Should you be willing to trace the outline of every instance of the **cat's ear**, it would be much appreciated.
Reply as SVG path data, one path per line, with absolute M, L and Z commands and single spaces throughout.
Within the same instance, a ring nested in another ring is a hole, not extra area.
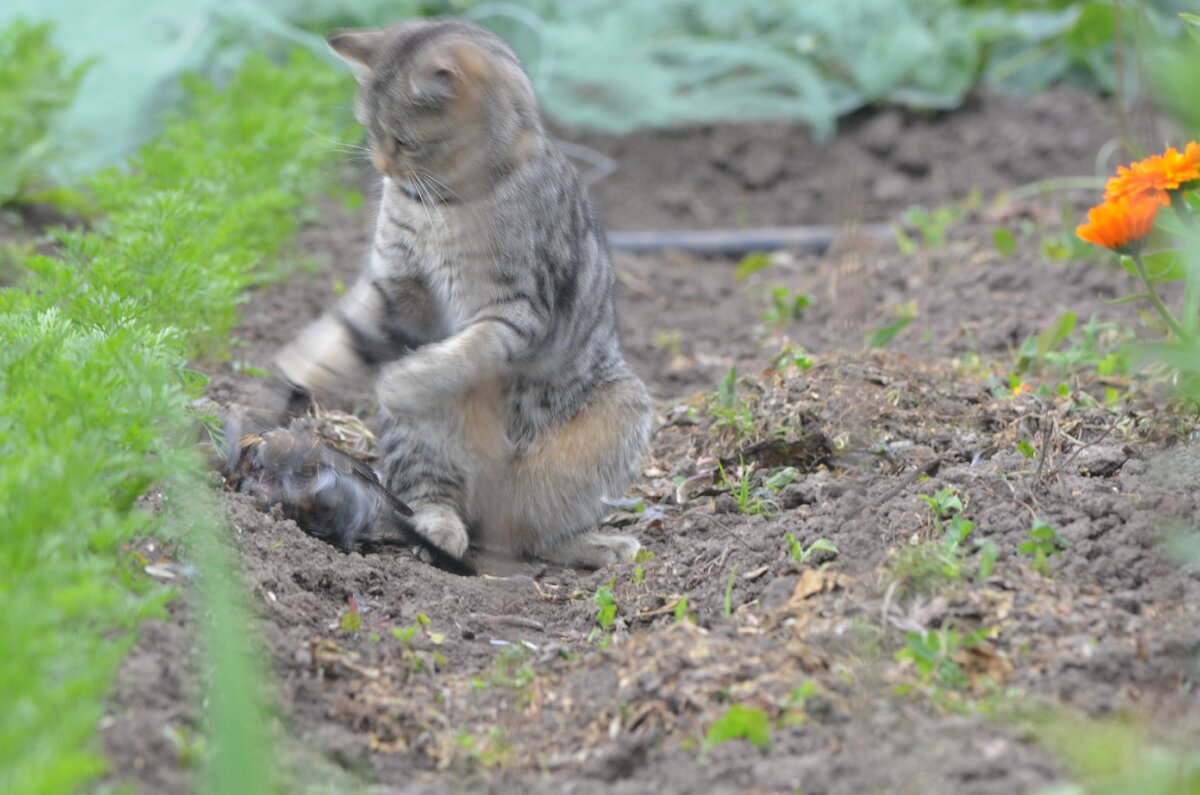
M 448 103 L 469 103 L 477 99 L 491 72 L 485 54 L 471 43 L 460 42 L 448 48 L 411 77 L 412 92 L 420 103 L 430 106 L 442 106 Z
M 343 31 L 332 35 L 327 39 L 327 43 L 334 52 L 348 62 L 368 72 L 371 68 L 371 63 L 377 50 L 381 44 L 384 36 L 383 31 Z

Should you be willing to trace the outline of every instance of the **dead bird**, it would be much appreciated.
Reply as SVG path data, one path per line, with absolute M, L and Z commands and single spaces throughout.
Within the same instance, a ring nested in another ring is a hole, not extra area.
M 471 565 L 447 553 L 426 537 L 409 521 L 414 512 L 385 488 L 372 468 L 354 457 L 324 442 L 309 419 L 296 418 L 287 426 L 260 432 L 243 433 L 245 421 L 235 416 L 226 419 L 224 478 L 231 488 L 254 496 L 263 507 L 280 503 L 286 516 L 292 519 L 307 533 L 348 551 L 359 545 L 403 544 L 417 547 L 423 559 L 451 572 L 466 575 L 475 574 Z

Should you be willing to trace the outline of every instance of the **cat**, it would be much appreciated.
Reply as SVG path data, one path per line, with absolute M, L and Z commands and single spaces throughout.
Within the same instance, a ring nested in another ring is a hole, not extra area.
M 622 356 L 614 304 L 614 273 L 605 237 L 579 175 L 545 131 L 534 89 L 516 54 L 495 34 L 462 20 L 405 21 L 382 30 L 341 32 L 328 39 L 332 50 L 355 67 L 359 83 L 355 117 L 365 128 L 372 165 L 382 174 L 382 194 L 369 261 L 362 275 L 334 306 L 279 352 L 274 366 L 297 389 L 317 393 L 339 380 L 375 377 L 382 418 L 380 475 L 386 488 L 415 511 L 412 521 L 419 533 L 453 558 L 462 558 L 473 539 L 480 546 L 569 566 L 596 568 L 634 558 L 640 546 L 635 537 L 599 534 L 604 496 L 619 496 L 640 469 L 654 415 L 648 392 Z

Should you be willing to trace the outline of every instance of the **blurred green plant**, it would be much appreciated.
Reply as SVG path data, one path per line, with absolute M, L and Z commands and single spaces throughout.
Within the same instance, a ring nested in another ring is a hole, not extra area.
M 1185 741 L 1167 743 L 1151 739 L 1143 728 L 1123 719 L 1087 720 L 1065 715 L 1040 714 L 1027 721 L 1029 730 L 1065 760 L 1071 773 L 1072 783 L 1053 786 L 1042 791 L 1041 795 L 1187 795 L 1200 795 L 1200 753 L 1195 750 L 1194 738 L 1190 745 Z
M 169 119 L 160 140 L 142 150 L 127 168 L 99 175 L 90 188 L 105 217 L 91 230 L 61 234 L 61 257 L 30 257 L 19 285 L 0 290 L 0 535 L 0 637 L 5 638 L 0 672 L 0 792 L 72 793 L 104 770 L 94 739 L 117 666 L 134 641 L 138 620 L 161 612 L 171 593 L 141 572 L 146 561 L 130 548 L 135 539 L 154 533 L 177 537 L 198 565 L 206 609 L 205 648 L 216 686 L 207 697 L 207 792 L 274 792 L 261 700 L 262 688 L 233 561 L 219 536 L 215 506 L 192 444 L 187 407 L 203 383 L 186 362 L 199 351 L 220 352 L 242 288 L 283 271 L 278 255 L 304 217 L 303 208 L 330 179 L 322 139 L 346 135 L 348 120 L 329 109 L 345 105 L 352 89 L 346 78 L 305 54 L 280 67 L 252 58 L 223 93 L 193 80 L 188 111 Z M 161 516 L 137 509 L 137 502 L 156 483 L 167 489 Z
M 50 26 L 19 19 L 0 31 L 0 206 L 16 200 L 43 176 L 43 170 L 68 144 L 55 128 L 63 111 L 72 101 L 88 64 L 69 64 L 65 55 L 50 43 Z
M 1063 550 L 1067 548 L 1067 544 L 1053 527 L 1043 520 L 1036 519 L 1028 532 L 1028 540 L 1018 545 L 1018 551 L 1022 554 L 1032 556 L 1031 568 L 1047 577 L 1051 572 L 1049 559 L 1054 556 L 1061 555 Z
M 735 704 L 713 722 L 706 733 L 703 746 L 705 752 L 711 748 L 734 739 L 742 739 L 760 749 L 769 747 L 771 735 L 771 724 L 767 713 L 759 707 L 749 707 Z
M 697 122 L 790 118 L 806 122 L 819 137 L 831 136 L 839 118 L 871 104 L 925 109 L 957 108 L 969 91 L 981 84 L 1029 92 L 1060 83 L 1136 97 L 1140 85 L 1138 57 L 1120 57 L 1148 38 L 1185 40 L 1184 0 L 1146 0 L 1124 3 L 1096 0 L 662 0 L 652 3 L 635 0 L 248 0 L 234 4 L 211 0 L 178 0 L 153 15 L 140 14 L 139 0 L 122 0 L 109 14 L 123 20 L 122 26 L 96 26 L 90 5 L 79 0 L 37 9 L 72 30 L 66 38 L 81 52 L 106 54 L 96 76 L 72 111 L 72 119 L 85 126 L 96 144 L 78 155 L 81 168 L 142 143 L 157 114 L 177 96 L 170 90 L 181 68 L 203 69 L 206 76 L 223 80 L 245 55 L 282 39 L 328 57 L 321 35 L 336 27 L 379 26 L 399 19 L 438 14 L 456 14 L 491 27 L 513 44 L 528 66 L 549 115 L 568 127 L 617 133 Z

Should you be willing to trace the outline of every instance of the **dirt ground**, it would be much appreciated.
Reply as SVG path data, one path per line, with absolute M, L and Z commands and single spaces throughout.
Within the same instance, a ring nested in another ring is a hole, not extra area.
M 847 235 L 826 256 L 775 254 L 771 265 L 739 283 L 732 260 L 672 254 L 616 255 L 625 348 L 657 399 L 660 421 L 642 476 L 630 491 L 640 510 L 615 510 L 608 522 L 638 536 L 652 557 L 599 572 L 577 572 L 528 561 L 461 578 L 421 564 L 407 551 L 342 554 L 239 495 L 223 494 L 276 682 L 281 726 L 309 787 L 391 793 L 478 791 L 577 792 L 1031 793 L 1062 779 L 1067 771 L 1037 739 L 1029 716 L 1049 704 L 1097 717 L 1128 712 L 1152 716 L 1165 733 L 1195 724 L 1200 571 L 1170 562 L 1160 546 L 1170 531 L 1200 521 L 1200 457 L 1184 443 L 1192 424 L 1163 412 L 1164 398 L 1148 387 L 1108 406 L 1089 397 L 1129 385 L 1120 375 L 1066 376 L 1062 395 L 1052 368 L 1027 379 L 1050 389 L 1017 389 L 1006 379 L 1021 346 L 1067 309 L 1152 334 L 1135 308 L 1103 301 L 1129 291 L 1126 274 L 1100 260 L 1051 262 L 1042 247 L 1062 232 L 1057 207 L 1093 198 L 1068 192 L 996 206 L 995 194 L 1046 177 L 1090 174 L 1113 126 L 1095 99 L 1057 91 L 1032 100 L 982 96 L 954 115 L 924 116 L 890 111 L 854 118 L 834 143 L 819 147 L 788 125 L 728 126 L 585 141 L 621 164 L 593 190 L 611 230 L 834 223 L 893 218 L 910 203 L 944 207 L 982 189 L 985 200 L 951 228 L 946 242 L 911 252 Z M 187 592 L 164 622 L 149 622 L 125 667 L 103 732 L 115 782 L 149 793 L 186 791 L 187 774 L 165 730 L 196 726 L 197 674 Z M 352 279 L 367 247 L 369 215 L 332 208 L 300 240 L 315 269 L 253 296 L 229 362 L 210 364 L 212 400 L 254 405 L 265 388 L 251 373 Z M 974 529 L 959 555 L 946 556 L 927 496 L 953 486 Z M 735 704 L 765 712 L 770 741 L 706 743 L 711 727 Z M 1035 519 L 1047 521 L 1066 543 L 1042 574 L 1022 546 Z M 779 286 L 812 297 L 797 319 L 776 323 L 761 315 Z M 929 673 L 902 653 L 918 635 L 955 641 Z M 916 317 L 882 350 L 864 351 L 864 338 L 912 306 Z M 372 417 L 370 385 L 332 397 L 327 406 Z M 716 386 L 733 365 L 743 377 L 726 413 L 709 409 Z M 770 362 L 784 344 L 803 347 L 815 363 L 809 368 Z M 744 502 L 711 473 L 720 459 L 731 482 L 751 464 Z M 824 538 L 838 550 L 792 559 L 787 533 L 804 549 Z M 1015 232 L 1015 251 L 999 254 L 991 235 L 998 223 Z M 606 587 L 616 608 L 610 624 L 599 626 L 596 593 Z M 995 566 L 982 573 L 976 540 L 994 545 Z M 795 481 L 768 489 L 764 480 L 788 465 Z M 362 628 L 342 629 L 354 609 Z

